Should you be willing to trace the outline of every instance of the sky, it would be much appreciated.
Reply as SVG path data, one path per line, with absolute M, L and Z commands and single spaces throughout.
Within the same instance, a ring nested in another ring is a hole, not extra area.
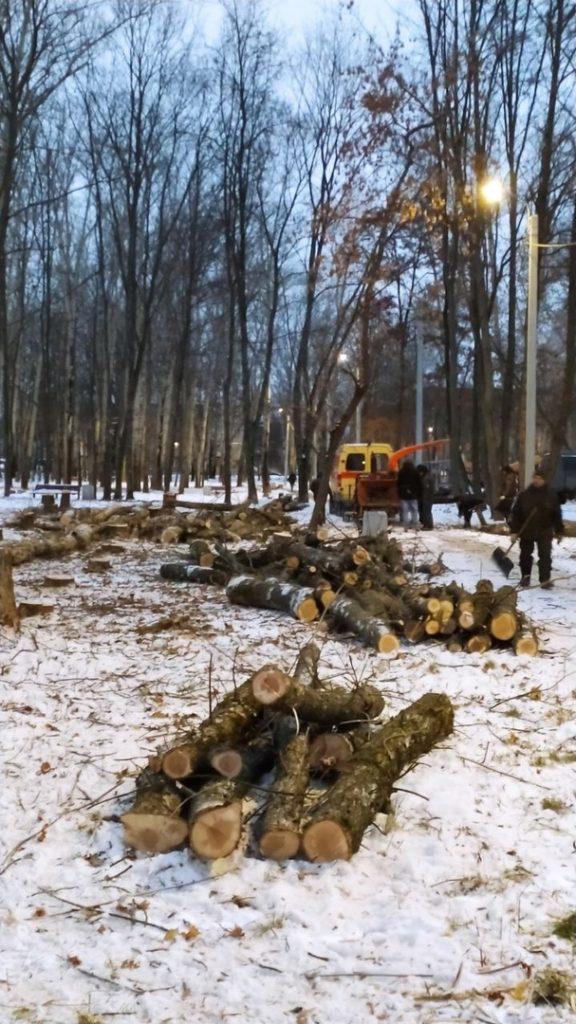
M 284 26 L 293 36 L 305 36 L 318 23 L 329 15 L 336 12 L 343 6 L 349 8 L 348 15 L 357 28 L 373 35 L 381 43 L 385 44 L 394 34 L 398 24 L 407 35 L 414 23 L 413 12 L 415 0 L 341 0 L 278 0 L 266 0 L 265 5 L 269 13 L 269 22 L 279 28 Z M 220 6 L 219 0 L 200 0 L 199 5 L 192 0 L 188 0 L 196 9 L 200 8 L 200 18 L 209 39 L 216 34 L 219 22 Z

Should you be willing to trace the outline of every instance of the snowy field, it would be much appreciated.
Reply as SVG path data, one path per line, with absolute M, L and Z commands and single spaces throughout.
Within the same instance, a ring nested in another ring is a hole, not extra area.
M 450 654 L 434 643 L 406 649 L 392 662 L 345 639 L 327 639 L 323 631 L 272 613 L 231 607 L 218 589 L 172 585 L 159 579 L 158 566 L 177 552 L 134 541 L 105 578 L 85 573 L 81 554 L 49 566 L 75 576 L 76 588 L 56 591 L 57 610 L 47 618 L 24 621 L 19 637 L 1 629 L 2 810 L 0 884 L 0 1021 L 35 1024 L 158 1024 L 235 1022 L 321 1024 L 485 1022 L 489 1024 L 555 1024 L 574 1020 L 573 1009 L 529 1002 L 531 977 L 548 967 L 576 974 L 572 944 L 553 935 L 555 922 L 576 909 L 576 539 L 555 548 L 556 590 L 522 592 L 520 605 L 542 628 L 543 656 L 529 661 L 503 651 L 479 655 Z M 400 781 L 390 817 L 381 816 L 351 862 L 315 866 L 302 860 L 280 865 L 261 860 L 249 846 L 226 860 L 205 866 L 182 851 L 149 858 L 123 849 L 119 819 L 146 756 L 207 713 L 208 678 L 219 695 L 267 661 L 291 669 L 301 645 L 312 638 L 322 646 L 321 677 L 346 684 L 361 680 L 379 685 L 392 715 L 428 690 L 446 691 L 456 705 L 456 733 Z M 502 582 L 488 556 L 497 538 L 458 528 L 454 512 L 445 511 L 437 531 L 406 540 L 406 551 L 442 553 L 449 570 L 445 578 L 471 586 L 482 576 Z M 41 597 L 46 563 L 36 562 L 15 570 L 18 599 Z M 189 616 L 186 628 L 141 637 L 136 626 L 172 611 Z M 20 504 L 17 498 L 1 504 L 2 514 Z

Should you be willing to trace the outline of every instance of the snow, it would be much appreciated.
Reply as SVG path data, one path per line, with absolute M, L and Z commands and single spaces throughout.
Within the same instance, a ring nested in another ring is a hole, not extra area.
M 435 643 L 406 649 L 392 662 L 345 639 L 327 638 L 321 626 L 307 626 L 274 613 L 231 607 L 220 590 L 162 581 L 157 567 L 174 554 L 158 545 L 133 541 L 106 576 L 85 573 L 81 554 L 50 564 L 50 570 L 74 574 L 76 587 L 54 592 L 57 609 L 47 618 L 25 620 L 19 636 L 0 630 L 0 712 L 3 729 L 0 930 L 0 1022 L 22 1020 L 40 1024 L 174 1024 L 181 1021 L 340 1024 L 382 1020 L 403 1024 L 486 1021 L 492 1024 L 543 1024 L 573 1020 L 571 1009 L 522 1002 L 522 981 L 546 966 L 576 974 L 571 944 L 552 935 L 555 921 L 575 909 L 576 665 L 574 539 L 554 551 L 557 589 L 523 591 L 520 604 L 544 630 L 544 654 L 533 661 L 502 652 L 475 655 L 451 654 Z M 391 715 L 428 690 L 447 691 L 456 706 L 456 733 L 400 780 L 391 817 L 380 816 L 351 862 L 316 866 L 300 860 L 280 865 L 261 860 L 249 845 L 225 861 L 202 865 L 183 851 L 151 857 L 123 850 L 119 817 L 145 758 L 207 712 L 209 679 L 217 696 L 269 660 L 291 669 L 301 645 L 313 637 L 322 645 L 321 675 L 349 686 L 359 679 L 380 685 Z M 490 559 L 495 537 L 458 528 L 446 510 L 436 531 L 405 538 L 406 552 L 443 554 L 450 578 L 471 585 L 482 576 L 501 581 Z M 46 597 L 43 562 L 15 570 L 18 598 Z M 187 628 L 139 636 L 136 626 L 170 612 L 190 615 Z

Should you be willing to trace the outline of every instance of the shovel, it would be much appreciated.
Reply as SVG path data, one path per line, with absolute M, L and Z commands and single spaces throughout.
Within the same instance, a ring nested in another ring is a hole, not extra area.
M 509 553 L 520 538 L 523 532 L 536 512 L 536 509 L 533 509 L 517 534 L 510 544 L 505 550 L 499 546 L 495 548 L 491 555 L 491 559 L 498 567 L 507 579 L 514 566 L 514 562 L 508 557 Z

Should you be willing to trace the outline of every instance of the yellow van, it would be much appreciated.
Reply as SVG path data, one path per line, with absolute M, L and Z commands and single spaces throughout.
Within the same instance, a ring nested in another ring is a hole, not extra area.
M 338 450 L 330 479 L 331 498 L 330 503 L 330 510 L 337 514 L 353 507 L 358 476 L 363 473 L 378 473 L 387 471 L 390 457 L 394 450 L 389 443 L 370 443 L 342 444 Z

